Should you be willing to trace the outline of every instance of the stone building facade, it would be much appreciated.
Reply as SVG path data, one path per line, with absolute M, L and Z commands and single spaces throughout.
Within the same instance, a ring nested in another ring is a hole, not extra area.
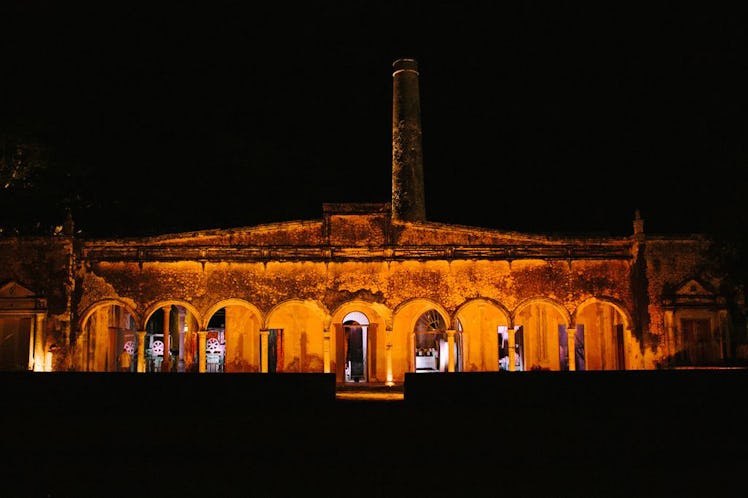
M 549 236 L 429 222 L 425 214 L 417 63 L 411 59 L 400 59 L 393 65 L 393 189 L 391 202 L 376 204 L 323 204 L 321 219 L 275 223 L 258 226 L 113 240 L 75 238 L 71 226 L 52 237 L 7 237 L 0 239 L 0 366 L 1 370 L 175 372 L 335 372 L 339 382 L 402 382 L 406 372 L 651 369 L 674 366 L 717 366 L 739 358 L 744 334 L 743 303 L 711 257 L 713 241 L 702 235 L 660 236 L 645 233 L 643 220 L 636 213 L 630 237 Z

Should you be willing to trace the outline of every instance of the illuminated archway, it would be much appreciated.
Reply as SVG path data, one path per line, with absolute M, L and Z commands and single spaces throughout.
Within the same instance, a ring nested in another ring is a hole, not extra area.
M 560 334 L 565 333 L 567 325 L 571 322 L 568 311 L 560 304 L 552 300 L 544 298 L 526 300 L 518 306 L 514 313 L 515 342 L 516 348 L 523 370 L 562 370 L 562 364 L 561 357 L 563 353 L 561 347 Z
M 331 371 L 336 372 L 336 382 L 353 381 L 346 373 L 346 358 L 348 354 L 348 338 L 346 337 L 345 322 L 351 320 L 355 320 L 365 325 L 365 333 L 363 337 L 364 355 L 363 360 L 365 365 L 364 372 L 365 381 L 373 382 L 384 381 L 387 377 L 386 355 L 387 347 L 386 324 L 388 319 L 393 313 L 381 303 L 370 302 L 358 299 L 354 299 L 341 304 L 332 314 L 330 318 L 330 331 Z
M 260 368 L 260 330 L 263 317 L 257 307 L 245 301 L 238 299 L 228 299 L 215 304 L 206 313 L 207 322 L 204 328 L 207 332 L 206 347 L 211 346 L 215 349 L 215 340 L 221 349 L 217 351 L 207 351 L 206 371 L 245 372 L 258 372 Z
M 413 329 L 414 345 L 414 358 L 415 372 L 447 372 L 449 367 L 448 363 L 450 358 L 449 343 L 447 332 L 447 322 L 442 314 L 435 309 L 429 309 L 422 313 L 417 319 Z M 451 354 L 456 355 L 455 350 Z
M 159 372 L 167 370 L 174 372 L 197 372 L 199 366 L 197 333 L 200 329 L 201 317 L 195 308 L 189 303 L 178 301 L 164 301 L 151 306 L 145 316 L 145 322 L 144 355 L 146 372 Z M 220 343 L 214 346 L 211 342 L 211 349 L 221 349 Z
M 324 372 L 324 338 L 323 334 L 325 318 L 328 314 L 317 301 L 292 299 L 278 304 L 268 314 L 266 320 L 266 327 L 270 332 L 270 347 L 272 351 L 274 336 L 275 338 L 275 370 L 269 367 L 269 371 L 295 372 Z M 271 367 L 273 366 L 271 357 Z
M 133 310 L 123 302 L 116 300 L 107 300 L 93 304 L 81 315 L 80 324 L 80 333 L 76 339 L 74 351 L 73 368 L 84 371 L 113 372 L 134 372 L 137 366 L 136 362 L 137 350 L 139 346 L 136 333 L 137 325 L 137 318 Z
M 461 339 L 462 365 L 464 371 L 496 371 L 499 367 L 499 356 L 501 327 L 505 330 L 510 321 L 508 312 L 503 306 L 487 299 L 475 299 L 467 302 L 460 307 L 455 314 L 456 327 L 460 334 Z
M 579 306 L 575 314 L 575 322 L 577 331 L 576 350 L 577 358 L 583 358 L 585 370 L 622 370 L 626 368 L 627 335 L 630 322 L 624 309 L 613 301 L 593 298 L 586 301 Z M 581 369 L 578 364 L 576 369 Z
M 421 298 L 416 298 L 402 303 L 395 308 L 393 315 L 392 346 L 393 370 L 393 381 L 404 381 L 405 372 L 416 372 L 416 360 L 418 353 L 416 346 L 416 324 L 426 312 L 432 311 L 442 318 L 445 330 L 450 328 L 449 315 L 443 307 L 432 300 Z M 419 363 L 425 363 L 425 360 L 419 360 Z

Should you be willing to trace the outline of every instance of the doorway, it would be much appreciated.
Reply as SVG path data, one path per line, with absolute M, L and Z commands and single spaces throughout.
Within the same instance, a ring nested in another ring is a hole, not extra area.
M 368 367 L 367 363 L 368 337 L 369 320 L 362 312 L 351 312 L 344 317 L 343 322 L 343 328 L 345 340 L 345 365 L 344 382 L 356 383 L 361 382 L 368 382 Z

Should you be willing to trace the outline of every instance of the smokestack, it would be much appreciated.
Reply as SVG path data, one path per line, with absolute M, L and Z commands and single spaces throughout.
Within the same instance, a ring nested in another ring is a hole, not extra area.
M 394 220 L 409 221 L 426 221 L 425 210 L 422 145 L 422 134 L 420 117 L 419 76 L 416 60 L 410 58 L 402 58 L 393 62 L 393 102 L 392 125 L 392 216 Z

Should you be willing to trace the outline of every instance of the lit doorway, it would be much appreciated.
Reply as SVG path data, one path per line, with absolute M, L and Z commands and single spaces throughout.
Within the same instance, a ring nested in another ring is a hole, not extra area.
M 368 377 L 367 373 L 368 369 L 367 361 L 368 345 L 368 334 L 369 322 L 367 316 L 360 312 L 351 312 L 344 317 L 343 322 L 343 327 L 345 339 L 345 366 L 344 381 L 356 383 L 359 382 L 368 382 Z

